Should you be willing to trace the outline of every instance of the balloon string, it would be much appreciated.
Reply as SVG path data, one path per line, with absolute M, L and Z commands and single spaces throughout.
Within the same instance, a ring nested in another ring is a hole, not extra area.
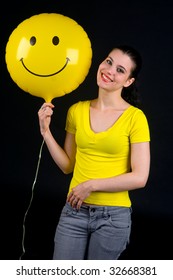
M 31 196 L 29 204 L 27 209 L 24 215 L 23 222 L 23 227 L 22 225 L 23 229 L 22 242 L 22 253 L 19 258 L 19 260 L 21 260 L 25 253 L 25 226 L 26 218 L 32 203 L 34 191 L 34 189 L 36 182 L 38 174 L 40 163 L 41 158 L 42 150 L 44 143 L 44 139 L 43 139 L 40 149 L 38 161 L 35 175 L 34 182 L 33 181 Z

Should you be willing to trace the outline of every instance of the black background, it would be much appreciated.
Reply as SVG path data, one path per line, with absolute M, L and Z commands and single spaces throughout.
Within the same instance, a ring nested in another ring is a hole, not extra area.
M 173 43 L 173 4 L 169 1 L 142 1 L 136 0 L 112 1 L 60 1 L 56 0 L 38 1 L 14 1 L 12 7 L 6 2 L 1 10 L 1 88 L 0 92 L 1 102 L 0 108 L 1 120 L 1 133 L 0 142 L 1 152 L 0 201 L 1 210 L 0 215 L 1 219 L 0 230 L 0 260 L 19 259 L 22 252 L 23 219 L 31 197 L 31 192 L 35 176 L 42 139 L 39 130 L 37 112 L 43 102 L 42 98 L 33 96 L 21 90 L 11 79 L 5 63 L 5 50 L 8 39 L 12 31 L 24 20 L 35 14 L 46 13 L 59 13 L 76 20 L 86 31 L 91 41 L 93 53 L 92 65 L 89 73 L 84 82 L 75 90 L 71 93 L 53 100 L 55 108 L 51 126 L 56 139 L 63 146 L 64 134 L 64 127 L 67 110 L 71 104 L 79 100 L 93 98 L 97 95 L 96 76 L 97 67 L 109 50 L 115 45 L 121 43 L 129 44 L 135 47 L 141 52 L 143 59 L 143 67 L 140 77 L 140 93 L 142 97 L 143 109 L 148 118 L 151 134 L 151 172 L 146 188 L 134 191 L 130 193 L 133 205 L 133 222 L 131 238 L 131 242 L 121 257 L 123 259 L 172 259 L 173 246 L 172 241 L 173 233 L 172 224 L 173 220 L 172 157 L 172 126 L 173 114 L 172 110 L 173 94 L 172 90 L 173 74 L 173 61 L 172 57 Z M 62 207 L 65 201 L 69 182 L 71 177 L 63 174 L 54 163 L 47 150 L 44 145 L 37 179 L 34 189 L 33 201 L 26 217 L 25 230 L 25 253 L 22 259 L 52 259 L 54 233 Z

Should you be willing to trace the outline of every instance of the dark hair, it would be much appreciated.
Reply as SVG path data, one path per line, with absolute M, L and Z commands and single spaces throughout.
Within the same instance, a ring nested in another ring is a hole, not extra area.
M 132 105 L 136 107 L 140 107 L 140 98 L 137 87 L 137 78 L 142 67 L 142 58 L 138 51 L 132 47 L 127 45 L 120 45 L 113 48 L 114 49 L 118 49 L 129 56 L 132 60 L 134 62 L 135 66 L 132 70 L 130 77 L 133 78 L 131 77 L 135 78 L 135 80 L 130 86 L 126 87 L 123 88 L 122 93 L 121 95 L 123 99 Z

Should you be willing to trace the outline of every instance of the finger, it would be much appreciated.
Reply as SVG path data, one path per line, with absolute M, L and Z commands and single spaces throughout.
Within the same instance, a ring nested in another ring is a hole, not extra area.
M 41 107 L 45 106 L 53 108 L 56 107 L 50 102 L 46 102 L 44 103 L 43 103 Z
M 79 210 L 82 204 L 82 200 L 78 200 L 77 204 L 76 205 L 77 210 Z
M 77 199 L 74 199 L 72 202 L 72 206 L 76 208 L 76 207 L 78 203 Z
M 40 110 L 45 110 L 47 108 L 53 109 L 55 106 L 51 103 L 45 103 L 41 106 Z
M 73 193 L 71 193 L 73 192 L 69 193 L 67 197 L 67 201 L 70 202 L 71 198 L 73 197 Z
M 69 195 L 69 198 L 68 196 L 67 200 L 73 208 L 76 208 L 78 204 L 79 200 L 80 199 L 78 199 L 72 194 L 73 195 Z

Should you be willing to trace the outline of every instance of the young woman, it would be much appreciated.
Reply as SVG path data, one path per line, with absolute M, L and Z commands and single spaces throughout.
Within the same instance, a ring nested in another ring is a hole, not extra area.
M 97 74 L 98 97 L 92 100 L 80 101 L 70 107 L 68 111 L 66 123 L 66 136 L 63 148 L 56 142 L 50 130 L 50 123 L 54 105 L 50 103 L 44 103 L 38 113 L 41 133 L 53 159 L 62 171 L 66 174 L 73 172 L 66 203 L 63 208 L 55 234 L 55 243 L 53 259 L 64 260 L 80 260 L 84 259 L 93 260 L 117 260 L 128 244 L 131 230 L 131 203 L 128 191 L 145 187 L 148 179 L 150 166 L 150 136 L 148 123 L 145 115 L 142 110 L 138 108 L 136 86 L 136 80 L 142 64 L 141 57 L 134 48 L 127 46 L 118 46 L 113 49 L 99 66 Z

